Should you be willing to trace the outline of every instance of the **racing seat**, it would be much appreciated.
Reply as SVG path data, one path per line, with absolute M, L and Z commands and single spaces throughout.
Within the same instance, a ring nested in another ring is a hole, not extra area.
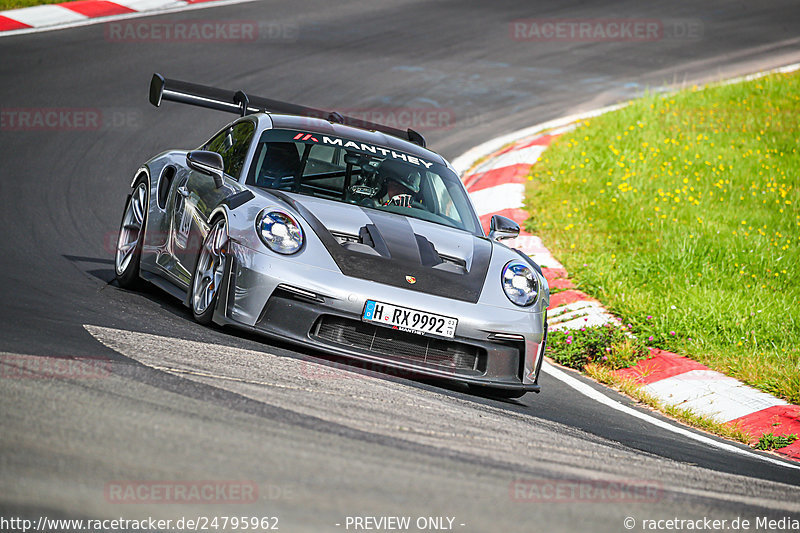
M 295 177 L 300 168 L 300 158 L 295 143 L 289 142 L 271 142 L 264 144 L 267 150 L 257 176 L 255 184 L 260 187 L 275 188 L 280 188 L 283 179 L 287 177 Z

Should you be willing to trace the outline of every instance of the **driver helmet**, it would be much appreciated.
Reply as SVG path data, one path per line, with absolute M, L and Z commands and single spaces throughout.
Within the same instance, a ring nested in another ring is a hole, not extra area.
M 380 163 L 377 169 L 377 173 L 385 185 L 390 180 L 398 183 L 410 191 L 414 194 L 419 193 L 420 187 L 420 176 L 419 172 L 409 169 L 407 164 L 394 160 L 386 159 Z

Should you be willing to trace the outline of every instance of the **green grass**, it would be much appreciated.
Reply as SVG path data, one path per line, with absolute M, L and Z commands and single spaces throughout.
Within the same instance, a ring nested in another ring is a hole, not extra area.
M 755 446 L 756 449 L 765 450 L 770 450 L 779 449 L 788 446 L 794 442 L 799 437 L 795 434 L 781 435 L 776 435 L 772 433 L 764 434 L 760 437 L 758 442 Z
M 667 404 L 646 392 L 636 380 L 623 378 L 615 374 L 615 370 L 632 366 L 649 354 L 643 340 L 629 336 L 630 326 L 607 324 L 602 326 L 594 326 L 564 331 L 551 331 L 548 336 L 548 355 L 557 363 L 583 372 L 597 381 L 608 385 L 642 403 L 688 425 L 720 436 L 748 444 L 754 441 L 754 436 L 742 429 L 739 424 L 720 423 L 711 418 L 686 409 Z
M 62 3 L 66 0 L 0 0 L 0 10 L 4 10 L 20 8 L 33 6 L 47 4 L 58 3 Z
M 776 74 L 750 82 L 663 95 L 649 95 L 622 109 L 585 122 L 556 141 L 533 168 L 526 203 L 529 212 L 528 229 L 538 234 L 566 267 L 580 289 L 598 298 L 648 344 L 679 352 L 767 392 L 800 404 L 800 163 L 798 151 L 800 104 L 800 74 Z
M 649 355 L 648 349 L 640 339 L 630 337 L 625 326 L 608 325 L 585 327 L 579 329 L 563 331 L 551 331 L 548 335 L 548 355 L 558 363 L 574 369 L 581 370 L 588 364 L 593 362 L 614 370 L 632 366 Z M 552 315 L 557 316 L 555 310 Z

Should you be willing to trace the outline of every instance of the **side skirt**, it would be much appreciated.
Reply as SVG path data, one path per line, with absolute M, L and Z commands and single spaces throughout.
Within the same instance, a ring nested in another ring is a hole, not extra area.
M 183 290 L 157 274 L 141 269 L 140 274 L 141 278 L 145 280 L 183 302 L 186 306 L 187 295 L 186 291 Z

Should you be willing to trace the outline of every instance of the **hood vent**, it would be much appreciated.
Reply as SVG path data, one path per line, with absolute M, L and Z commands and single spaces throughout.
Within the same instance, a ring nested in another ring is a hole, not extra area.
M 440 256 L 430 241 L 414 232 L 407 218 L 373 209 L 361 208 L 371 222 L 360 228 L 356 236 L 350 231 L 330 230 L 303 204 L 283 192 L 271 190 L 270 194 L 282 201 L 297 212 L 309 225 L 344 275 L 390 286 L 465 302 L 478 303 L 489 268 L 493 247 L 488 239 L 465 234 L 472 246 L 464 246 L 469 256 L 463 260 Z M 415 278 L 415 283 L 411 285 L 408 278 Z
M 359 235 L 354 235 L 338 232 L 330 232 L 336 240 L 343 248 L 349 251 L 384 257 L 391 260 L 391 254 L 377 227 L 373 224 L 368 224 L 359 229 Z M 415 239 L 419 254 L 421 266 L 433 268 L 457 274 L 467 274 L 466 260 L 439 254 L 433 244 L 422 235 L 414 234 Z

